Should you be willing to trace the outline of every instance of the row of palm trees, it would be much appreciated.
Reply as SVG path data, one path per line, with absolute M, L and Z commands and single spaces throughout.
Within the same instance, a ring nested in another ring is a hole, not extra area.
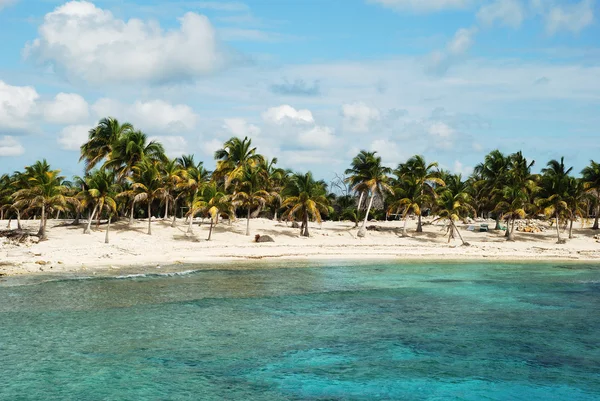
M 405 221 L 403 235 L 407 235 L 406 224 L 409 214 L 418 216 L 417 233 L 422 231 L 421 215 L 426 211 L 448 221 L 449 240 L 456 234 L 460 235 L 454 222 L 469 216 L 494 216 L 497 230 L 504 220 L 507 240 L 514 241 L 515 221 L 528 217 L 545 217 L 553 219 L 559 243 L 563 241 L 560 236 L 561 223 L 568 224 L 570 239 L 574 221 L 595 215 L 593 229 L 598 229 L 598 222 L 600 203 L 600 164 L 592 160 L 581 172 L 581 178 L 571 176 L 573 168 L 565 165 L 564 158 L 549 161 L 539 174 L 532 173 L 533 161 L 529 161 L 519 152 L 507 156 L 497 149 L 486 155 L 483 162 L 476 166 L 472 175 L 464 180 L 460 174 L 454 174 L 438 168 L 437 163 L 427 163 L 422 156 L 414 156 L 393 170 L 384 166 L 376 152 L 361 151 L 352 161 L 351 166 L 346 172 L 352 190 L 358 194 L 358 210 L 368 201 L 362 225 L 358 232 L 359 236 L 365 236 L 365 228 L 374 199 L 383 199 L 384 209 L 389 213 L 399 214 Z
M 417 215 L 417 233 L 422 231 L 422 215 L 429 214 L 448 221 L 448 240 L 460 234 L 454 223 L 469 216 L 488 216 L 496 219 L 496 230 L 505 223 L 507 240 L 514 240 L 515 220 L 543 215 L 553 219 L 559 241 L 561 223 L 568 224 L 570 238 L 574 221 L 595 214 L 594 230 L 598 228 L 600 197 L 600 165 L 593 161 L 581 173 L 581 178 L 573 177 L 563 161 L 551 160 L 539 175 L 532 173 L 533 161 L 528 161 L 520 152 L 506 155 L 497 150 L 490 153 L 468 178 L 440 169 L 437 163 L 427 163 L 422 156 L 415 156 L 393 169 L 386 166 L 376 152 L 361 151 L 352 160 L 343 180 L 347 187 L 344 193 L 331 194 L 325 182 L 314 179 L 311 173 L 296 173 L 277 167 L 277 159 L 270 160 L 259 154 L 249 138 L 231 138 L 215 153 L 216 169 L 210 172 L 190 154 L 169 160 L 162 145 L 127 123 L 122 124 L 114 118 L 105 118 L 90 130 L 87 142 L 81 146 L 81 160 L 85 166 L 84 175 L 68 181 L 43 160 L 12 174 L 0 176 L 0 217 L 16 218 L 19 229 L 21 217 L 40 216 L 39 237 L 45 240 L 47 220 L 50 216 L 59 217 L 61 213 L 74 218 L 76 225 L 84 214 L 88 218 L 83 233 L 90 233 L 94 220 L 98 228 L 102 219 L 106 221 L 106 242 L 108 242 L 111 220 L 128 217 L 130 224 L 136 216 L 148 218 L 148 235 L 152 233 L 152 216 L 159 216 L 175 225 L 177 215 L 188 218 L 188 234 L 192 234 L 194 217 L 209 218 L 209 240 L 214 226 L 224 219 L 232 222 L 237 216 L 246 218 L 246 235 L 250 235 L 250 219 L 261 214 L 298 223 L 302 235 L 309 236 L 309 222 L 330 219 L 349 219 L 361 224 L 357 236 L 365 236 L 369 217 L 382 219 L 393 215 L 404 219 L 403 235 L 407 235 L 407 220 L 410 215 Z

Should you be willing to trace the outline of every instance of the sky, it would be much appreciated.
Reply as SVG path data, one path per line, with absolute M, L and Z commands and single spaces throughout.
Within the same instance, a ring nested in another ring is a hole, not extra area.
M 214 167 L 213 154 L 228 138 L 250 136 L 261 154 L 279 159 L 279 166 L 299 171 L 311 170 L 318 177 L 328 180 L 342 173 L 359 150 L 377 151 L 385 164 L 394 167 L 417 153 L 453 172 L 467 174 L 494 148 L 510 154 L 520 150 L 541 169 L 549 159 L 563 157 L 578 173 L 591 159 L 600 160 L 600 0 L 308 0 L 172 1 L 112 0 L 80 1 L 36 0 L 0 0 L 0 173 L 12 172 L 43 158 L 68 177 L 83 174 L 78 152 L 90 129 L 103 117 L 111 116 L 129 122 L 163 144 L 171 157 L 192 153 L 209 168 Z

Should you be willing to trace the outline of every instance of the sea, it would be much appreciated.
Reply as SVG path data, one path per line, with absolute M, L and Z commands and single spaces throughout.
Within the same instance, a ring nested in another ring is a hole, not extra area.
M 258 261 L 216 264 L 168 266 L 87 274 L 5 277 L 0 282 L 0 400 L 478 400 L 600 400 L 600 263 L 514 263 L 357 261 Z

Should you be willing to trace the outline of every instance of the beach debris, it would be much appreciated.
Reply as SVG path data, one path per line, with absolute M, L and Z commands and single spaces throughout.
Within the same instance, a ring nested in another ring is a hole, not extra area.
M 400 232 L 401 230 L 400 228 L 394 227 L 386 227 L 382 226 L 371 225 L 366 227 L 366 229 L 369 231 L 384 232 Z
M 530 220 L 520 220 L 516 222 L 515 230 L 522 232 L 531 233 L 536 233 L 543 232 L 545 231 L 545 227 L 540 224 L 541 223 L 536 221 Z
M 32 243 L 36 243 L 39 241 L 39 237 L 33 236 L 28 232 L 23 230 L 15 229 L 9 230 L 0 230 L 0 244 L 15 245 L 29 245 Z
M 268 235 L 264 235 L 256 234 L 255 237 L 255 242 L 260 243 L 271 242 L 275 242 L 273 238 L 272 237 Z

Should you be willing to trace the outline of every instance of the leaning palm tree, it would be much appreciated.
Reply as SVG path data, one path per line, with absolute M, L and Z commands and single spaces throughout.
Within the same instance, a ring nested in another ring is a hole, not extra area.
M 566 168 L 564 161 L 564 156 L 560 161 L 554 160 L 549 161 L 546 168 L 542 169 L 541 188 L 540 197 L 537 201 L 538 206 L 542 207 L 546 215 L 555 219 L 557 235 L 557 242 L 561 243 L 565 242 L 560 237 L 560 218 L 569 214 L 569 207 L 566 201 L 568 196 L 569 175 L 573 168 Z
M 183 180 L 183 171 L 177 160 L 173 159 L 174 160 L 167 160 L 160 165 L 161 169 L 162 177 L 167 194 L 165 197 L 165 207 L 164 218 L 166 221 L 169 217 L 169 201 L 171 200 L 175 201 L 174 193 L 178 184 Z
M 585 167 L 581 172 L 584 183 L 585 188 L 589 193 L 593 195 L 593 201 L 595 216 L 594 223 L 592 229 L 596 230 L 599 229 L 600 205 L 600 164 L 591 159 L 590 165 Z
M 69 190 L 63 183 L 64 177 L 60 176 L 60 170 L 52 170 L 46 161 L 47 160 L 43 160 L 25 168 L 25 174 L 27 178 L 27 187 L 19 190 L 15 194 L 15 207 L 29 211 L 35 211 L 40 210 L 41 216 L 40 227 L 38 233 L 40 240 L 47 240 L 47 235 L 46 230 L 48 214 L 54 211 L 64 211 L 68 204 L 78 204 L 78 200 L 67 195 Z
M 461 192 L 454 194 L 449 190 L 443 190 L 436 200 L 436 208 L 439 221 L 440 220 L 447 220 L 449 224 L 448 227 L 448 243 L 454 237 L 454 233 L 457 233 L 462 242 L 463 245 L 470 245 L 463 240 L 463 238 L 455 224 L 455 222 L 466 216 L 468 212 L 473 210 L 469 203 L 469 195 L 465 192 Z
M 238 177 L 238 191 L 232 196 L 233 204 L 247 210 L 247 218 L 246 235 L 250 236 L 250 219 L 252 211 L 258 209 L 262 209 L 272 197 L 272 194 L 265 190 L 265 172 L 259 167 L 246 166 Z
M 382 163 L 381 157 L 375 155 L 369 160 L 368 165 L 362 173 L 358 182 L 354 186 L 353 190 L 359 190 L 363 188 L 369 191 L 370 197 L 365 216 L 362 225 L 357 234 L 358 237 L 364 237 L 366 234 L 366 225 L 373 202 L 375 196 L 379 196 L 383 200 L 386 192 L 393 193 L 393 189 L 389 184 L 389 179 L 388 174 L 390 174 L 392 170 L 388 167 L 383 166 Z
M 420 198 L 415 213 L 418 217 L 418 220 L 416 232 L 422 232 L 421 210 L 424 205 L 424 201 L 433 199 L 435 196 L 435 188 L 446 185 L 440 175 L 437 162 L 427 164 L 423 156 L 415 155 L 409 159 L 404 163 L 399 164 L 395 172 L 400 183 L 407 178 L 416 185 L 416 193 Z
M 421 185 L 417 178 L 406 176 L 394 189 L 393 197 L 388 207 L 388 213 L 400 213 L 404 221 L 402 236 L 404 237 L 408 236 L 407 231 L 407 224 L 409 213 L 412 212 L 420 216 L 421 212 L 420 207 L 426 200 L 427 195 L 423 193 Z
M 252 147 L 252 141 L 247 136 L 243 139 L 233 137 L 224 143 L 223 148 L 216 151 L 214 156 L 217 161 L 217 165 L 214 174 L 214 179 L 223 179 L 226 189 L 235 179 L 241 179 L 244 174 L 244 169 L 255 166 L 263 161 L 264 157 L 256 152 L 256 147 Z
M 118 120 L 112 117 L 108 117 L 99 121 L 98 125 L 89 131 L 88 141 L 81 146 L 81 152 L 80 161 L 85 161 L 85 171 L 88 172 L 90 171 L 103 160 L 108 160 L 115 144 L 126 134 L 133 131 L 133 126 L 129 123 L 120 124 Z
M 329 207 L 329 200 L 327 197 L 327 185 L 323 180 L 315 181 L 310 171 L 305 174 L 299 173 L 291 174 L 288 184 L 284 190 L 285 199 L 282 205 L 282 207 L 287 209 L 282 216 L 292 221 L 298 219 L 302 221 L 301 230 L 302 235 L 308 237 L 309 235 L 308 225 L 310 217 L 321 223 L 322 215 L 330 212 Z
M 359 198 L 357 208 L 359 210 L 361 209 L 364 196 L 368 194 L 368 190 L 363 183 L 365 174 L 371 165 L 376 162 L 375 160 L 377 152 L 370 152 L 362 149 L 351 161 L 351 167 L 343 172 L 348 176 L 345 180 L 353 189 L 357 193 L 359 193 Z
M 115 197 L 117 192 L 114 173 L 103 170 L 99 170 L 91 173 L 85 180 L 85 190 L 79 192 L 78 196 L 81 200 L 81 203 L 84 207 L 91 204 L 94 205 L 93 209 L 83 234 L 90 234 L 91 224 L 96 216 L 99 227 L 100 217 L 105 208 L 108 211 L 116 211 L 116 204 Z
M 136 203 L 143 202 L 147 203 L 148 229 L 148 235 L 151 235 L 152 205 L 155 200 L 162 199 L 167 195 L 167 191 L 161 178 L 160 170 L 158 162 L 148 159 L 144 159 L 133 167 L 133 176 L 130 178 L 133 183 L 131 189 L 135 194 L 134 200 Z

